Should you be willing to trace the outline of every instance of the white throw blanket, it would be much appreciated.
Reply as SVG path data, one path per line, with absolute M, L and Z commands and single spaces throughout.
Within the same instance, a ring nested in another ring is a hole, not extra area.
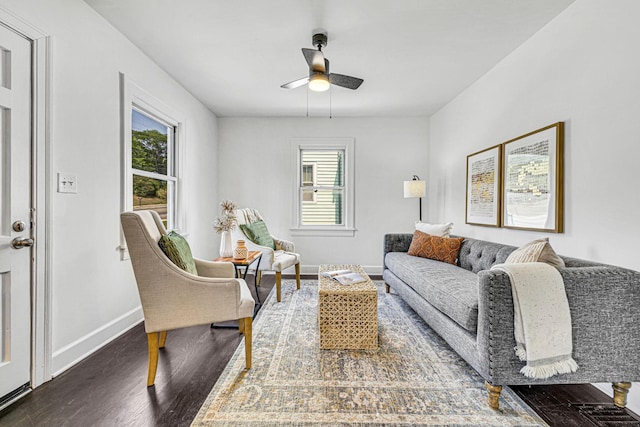
M 501 264 L 493 266 L 491 270 L 501 270 L 508 274 L 511 282 L 514 306 L 514 328 L 516 344 L 515 350 L 518 357 L 528 363 L 519 371 L 527 377 L 540 379 L 547 378 L 557 374 L 575 372 L 578 366 L 572 357 L 572 334 L 570 313 L 562 276 L 555 268 L 545 263 L 525 263 Z

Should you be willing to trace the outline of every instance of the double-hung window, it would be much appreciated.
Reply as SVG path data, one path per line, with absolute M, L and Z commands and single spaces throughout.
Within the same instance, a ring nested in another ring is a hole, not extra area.
M 296 235 L 353 235 L 355 230 L 353 221 L 354 213 L 353 199 L 354 193 L 354 141 L 350 138 L 297 138 L 292 140 L 292 150 L 295 158 L 296 170 L 294 193 L 294 223 L 291 232 Z
M 181 206 L 180 187 L 181 189 L 180 164 L 184 130 L 184 120 L 181 115 L 136 85 L 121 74 L 122 166 L 122 211 L 147 209 L 157 211 L 167 229 L 185 232 Z M 122 258 L 127 260 L 128 254 L 124 238 L 121 233 L 121 244 Z
M 177 177 L 176 168 L 176 126 L 141 110 L 134 105 L 131 112 L 131 178 L 132 186 L 131 193 L 133 210 L 149 209 L 158 212 L 166 228 L 171 229 L 176 228 Z

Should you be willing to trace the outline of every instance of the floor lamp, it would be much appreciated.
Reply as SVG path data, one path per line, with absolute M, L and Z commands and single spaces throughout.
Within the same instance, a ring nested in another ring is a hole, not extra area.
M 419 220 L 422 221 L 422 197 L 425 197 L 426 193 L 426 185 L 425 181 L 421 180 L 417 175 L 413 175 L 412 180 L 408 181 L 404 181 L 404 198 L 419 198 Z

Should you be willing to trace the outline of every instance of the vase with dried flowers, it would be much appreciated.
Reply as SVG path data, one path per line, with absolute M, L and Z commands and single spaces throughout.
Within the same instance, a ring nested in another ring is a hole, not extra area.
M 237 226 L 237 219 L 235 212 L 237 205 L 233 202 L 229 200 L 225 200 L 220 204 L 221 208 L 221 214 L 214 222 L 213 226 L 217 233 L 221 234 L 220 251 L 220 257 L 229 257 L 233 256 L 233 252 L 231 230 Z

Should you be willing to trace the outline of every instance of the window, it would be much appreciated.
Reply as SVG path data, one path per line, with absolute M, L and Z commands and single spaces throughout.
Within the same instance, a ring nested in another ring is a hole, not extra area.
M 181 230 L 185 234 L 181 205 L 181 157 L 184 129 L 182 116 L 142 89 L 121 74 L 121 125 L 122 172 L 121 211 L 147 209 L 154 210 L 159 213 L 167 229 Z M 121 232 L 121 249 L 122 259 L 129 259 L 124 237 Z
M 292 232 L 297 235 L 353 235 L 354 231 L 353 214 L 353 189 L 354 177 L 353 159 L 354 143 L 353 139 L 339 138 L 296 139 L 292 141 L 292 149 L 295 157 L 296 171 L 294 194 L 295 205 L 294 222 Z
M 175 126 L 165 122 L 139 109 L 134 105 L 131 111 L 131 156 L 132 206 L 133 210 L 148 209 L 158 212 L 166 228 L 171 229 L 175 228 L 176 187 L 177 181 L 175 162 Z

